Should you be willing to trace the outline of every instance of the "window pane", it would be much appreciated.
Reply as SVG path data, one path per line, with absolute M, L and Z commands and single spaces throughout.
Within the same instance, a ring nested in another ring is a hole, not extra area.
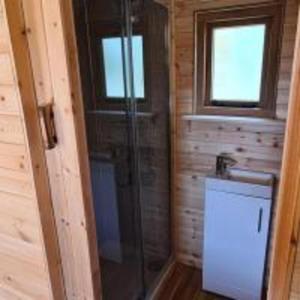
M 116 97 L 121 98 L 125 97 L 124 84 L 123 70 L 122 51 L 121 38 L 106 38 L 102 40 L 103 52 L 104 65 L 105 73 L 106 95 L 108 97 L 112 97 L 112 98 Z
M 264 44 L 266 26 L 262 24 L 260 25 L 253 25 L 217 28 L 213 30 L 212 59 L 212 100 L 225 101 L 234 101 L 257 102 L 260 100 L 263 62 Z
M 122 46 L 122 41 L 120 36 L 115 38 L 104 38 L 102 41 L 105 76 L 106 92 L 106 96 L 110 98 L 125 98 L 124 80 L 123 71 Z M 132 39 L 133 70 L 134 87 L 135 97 L 140 98 L 145 98 L 144 89 L 144 68 L 143 45 L 143 36 L 133 36 Z M 125 38 L 124 42 L 125 50 L 127 50 L 127 45 L 129 39 Z M 129 80 L 127 80 L 128 87 L 129 89 Z M 127 56 L 127 51 L 125 53 Z

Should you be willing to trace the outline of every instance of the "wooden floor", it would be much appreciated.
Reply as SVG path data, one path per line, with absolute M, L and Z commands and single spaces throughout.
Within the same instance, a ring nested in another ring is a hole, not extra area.
M 226 299 L 226 298 L 208 293 L 202 291 L 201 286 L 201 273 L 199 270 L 189 267 L 177 263 L 171 271 L 166 281 L 163 285 L 158 297 L 157 300 L 222 300 Z

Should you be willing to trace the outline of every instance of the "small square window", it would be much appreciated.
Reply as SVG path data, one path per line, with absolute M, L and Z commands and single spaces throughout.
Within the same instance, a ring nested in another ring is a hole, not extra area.
M 202 11 L 196 14 L 197 26 L 197 46 L 196 90 L 197 113 L 269 116 L 273 116 L 275 111 L 275 105 L 278 65 L 279 42 L 280 38 L 282 7 L 278 5 L 264 5 L 257 7 L 247 7 L 224 10 Z
M 227 27 L 214 28 L 212 35 L 212 49 L 211 96 L 212 101 L 226 101 L 249 102 L 254 104 L 259 102 L 260 98 L 262 80 L 263 62 L 266 26 L 264 23 L 257 25 L 251 25 Z

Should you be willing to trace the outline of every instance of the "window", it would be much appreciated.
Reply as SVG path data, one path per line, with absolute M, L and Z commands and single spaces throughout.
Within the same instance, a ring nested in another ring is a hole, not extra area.
M 197 26 L 197 64 L 195 80 L 195 97 L 197 112 L 210 114 L 251 115 L 269 117 L 274 116 L 275 108 L 279 50 L 280 43 L 281 21 L 282 10 L 279 4 L 275 4 L 230 9 L 198 12 L 196 16 Z
M 128 50 L 128 43 L 129 37 L 125 36 L 121 24 L 118 20 L 100 20 L 91 22 L 89 44 L 90 65 L 92 72 L 92 78 L 85 78 L 86 83 L 91 87 L 90 106 L 96 109 L 106 111 L 114 111 L 118 112 L 126 110 L 129 103 L 127 100 L 131 95 L 131 89 L 130 85 L 131 81 L 129 76 L 132 76 L 133 90 L 139 111 L 147 112 L 151 106 L 151 99 L 149 96 L 149 74 L 148 70 L 149 52 L 148 53 L 149 44 L 142 17 L 134 25 L 132 32 L 131 42 L 132 58 L 132 74 L 129 73 Z
M 125 91 L 123 69 L 123 63 L 121 42 L 121 38 L 106 38 L 101 40 L 100 41 L 101 52 L 102 50 L 103 52 L 104 69 L 105 75 L 105 79 L 106 97 L 111 98 L 121 98 L 125 97 Z
M 112 101 L 116 100 L 118 101 L 123 98 L 125 98 L 125 84 L 128 85 L 129 79 L 125 80 L 124 72 L 125 72 L 124 62 L 122 48 L 122 41 L 121 37 L 112 37 L 100 39 L 100 50 L 103 54 L 103 59 L 106 96 L 107 99 Z M 145 98 L 144 85 L 144 68 L 143 45 L 143 40 L 142 36 L 132 36 L 133 76 L 135 98 Z M 128 39 L 124 38 L 124 50 L 127 50 Z M 129 90 L 129 86 L 127 86 L 127 90 Z
M 265 31 L 266 27 L 263 23 L 259 25 L 252 25 L 228 27 L 215 28 L 212 33 L 212 53 L 211 58 L 212 62 L 211 77 L 211 97 L 212 101 L 218 101 L 222 102 L 231 101 L 242 101 L 248 103 L 258 103 L 260 99 L 261 84 L 262 78 Z

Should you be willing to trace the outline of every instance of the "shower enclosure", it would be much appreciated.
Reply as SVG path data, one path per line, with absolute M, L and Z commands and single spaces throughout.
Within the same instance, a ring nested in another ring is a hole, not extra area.
M 94 205 L 101 268 L 102 286 L 104 300 L 123 300 L 144 299 L 154 287 L 167 264 L 170 256 L 170 162 L 169 97 L 168 42 L 168 12 L 167 8 L 151 0 L 74 0 L 74 12 L 86 122 Z

